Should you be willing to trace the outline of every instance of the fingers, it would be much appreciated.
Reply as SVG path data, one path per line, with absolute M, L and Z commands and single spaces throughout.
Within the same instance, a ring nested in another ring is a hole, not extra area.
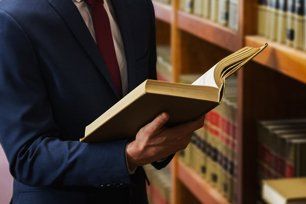
M 163 113 L 161 114 L 155 118 L 152 122 L 148 124 L 144 127 L 144 131 L 147 133 L 145 134 L 152 135 L 156 133 L 162 128 L 163 128 L 166 123 L 167 123 L 169 119 L 169 115 L 167 113 Z

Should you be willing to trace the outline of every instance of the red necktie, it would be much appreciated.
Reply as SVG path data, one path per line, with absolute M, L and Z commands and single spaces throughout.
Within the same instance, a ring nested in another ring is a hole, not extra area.
M 93 23 L 97 45 L 101 55 L 105 62 L 111 77 L 112 81 L 117 93 L 122 94 L 122 86 L 119 65 L 117 59 L 113 40 L 109 18 L 107 13 L 104 7 L 104 0 L 85 0 L 91 9 Z

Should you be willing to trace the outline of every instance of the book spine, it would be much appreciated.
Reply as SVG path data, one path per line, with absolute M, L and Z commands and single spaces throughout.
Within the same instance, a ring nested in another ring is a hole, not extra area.
M 194 0 L 194 5 L 193 3 L 194 8 L 193 9 L 193 13 L 198 16 L 202 16 L 203 10 L 202 11 L 203 7 L 202 3 L 203 5 L 203 0 Z
M 266 12 L 267 10 L 266 5 L 267 7 L 267 1 L 265 0 L 259 0 L 258 3 L 258 24 L 257 26 L 258 34 L 262 36 L 265 36 L 265 29 L 266 17 Z
M 224 170 L 224 174 L 223 187 L 222 191 L 224 192 L 226 198 L 230 201 L 232 200 L 232 190 L 233 192 L 232 183 L 232 177 L 230 173 L 230 163 L 232 159 L 231 157 L 232 151 L 230 147 L 231 125 L 231 121 L 230 123 L 231 117 L 230 112 L 229 105 L 225 99 L 223 102 L 225 106 L 225 110 L 224 118 L 222 118 L 222 131 L 223 133 L 222 138 L 222 142 L 224 147 L 223 156 L 223 161 L 222 165 Z
M 210 16 L 210 20 L 214 21 L 215 22 L 219 21 L 218 20 L 218 14 L 219 4 L 219 0 L 211 0 L 211 9 L 210 9 L 211 11 Z
M 180 2 L 179 6 L 181 11 L 185 11 L 185 0 L 180 0 Z
M 196 137 L 195 148 L 194 155 L 193 155 L 195 159 L 194 160 L 194 168 L 196 172 L 200 175 L 202 174 L 203 159 L 202 152 L 201 141 L 203 137 L 204 133 L 203 129 L 201 128 L 195 132 L 195 139 Z
M 293 43 L 294 48 L 301 49 L 303 49 L 304 40 L 303 38 L 304 36 L 303 37 L 304 28 L 303 30 L 304 24 L 303 26 L 304 16 L 304 7 L 305 1 L 303 0 L 296 0 L 295 9 L 294 19 L 294 23 L 295 37 Z
M 202 13 L 203 17 L 208 19 L 210 16 L 211 1 L 212 0 L 203 0 L 203 5 L 202 3 L 203 8 L 203 10 L 202 8 L 203 14 Z
M 231 200 L 234 202 L 232 203 L 237 203 L 238 199 L 238 182 L 237 178 L 238 172 L 238 150 L 237 131 L 237 112 L 238 112 L 237 108 L 237 104 L 232 104 L 231 107 L 231 114 L 230 133 L 230 140 L 229 144 L 231 152 L 230 156 L 231 160 L 230 166 L 231 184 Z
M 214 183 L 212 177 L 212 175 L 215 170 L 214 168 L 213 170 L 213 148 L 211 139 L 210 126 L 209 121 L 211 116 L 211 112 L 210 112 L 206 114 L 205 119 L 204 126 L 206 134 L 206 139 L 207 147 L 206 145 L 207 160 L 206 158 L 207 164 L 206 163 L 207 168 L 207 172 L 206 175 L 207 181 L 211 183 L 212 184 Z
M 224 103 L 221 103 L 218 107 L 214 109 L 214 113 L 215 117 L 214 126 L 217 131 L 216 132 L 215 138 L 216 142 L 217 158 L 217 172 L 218 178 L 217 187 L 220 192 L 223 192 L 224 175 L 225 173 L 223 167 L 224 147 L 225 149 L 223 142 L 222 143 L 222 138 L 224 133 L 221 124 L 221 122 L 224 115 Z
M 291 143 L 287 143 L 286 146 L 286 164 L 285 173 L 286 177 L 291 178 L 291 177 L 295 177 L 297 172 L 295 165 L 295 152 L 296 154 L 295 146 Z
M 207 179 L 207 141 L 206 143 L 207 137 L 207 133 L 205 128 L 203 125 L 203 128 L 201 128 L 203 132 L 202 137 L 200 141 L 201 155 L 202 156 L 201 161 L 201 176 L 203 179 Z
M 198 139 L 196 134 L 194 132 L 192 135 L 192 138 L 189 149 L 189 167 L 194 168 L 192 169 L 196 169 L 197 162 L 196 158 L 197 154 L 197 143 L 198 143 L 197 139 Z
M 264 20 L 266 20 L 266 27 L 265 31 L 266 29 L 265 37 L 269 39 L 270 39 L 271 28 L 272 24 L 272 20 L 271 18 L 273 13 L 272 8 L 272 6 L 273 0 L 267 0 L 267 16 L 265 17 L 268 17 Z
M 185 0 L 185 6 L 184 11 L 188 13 L 192 13 L 193 11 L 193 6 L 194 0 Z
M 306 50 L 306 2 L 304 2 L 304 15 L 303 22 L 304 30 L 303 28 L 304 34 L 304 38 L 303 36 L 304 41 L 303 45 L 303 49 Z
M 238 0 L 230 0 L 229 5 L 229 28 L 230 28 L 237 31 L 238 29 L 239 13 L 239 9 Z
M 295 6 L 296 0 L 288 0 L 287 14 L 286 27 L 286 44 L 289 46 L 293 46 L 293 44 L 295 37 L 294 21 L 294 16 Z
M 287 16 L 286 12 L 287 8 L 287 0 L 279 0 L 279 4 L 278 17 L 277 22 L 278 20 L 278 25 L 276 41 L 280 43 L 285 43 L 286 41 L 286 20 Z
M 269 39 L 274 41 L 275 39 L 276 41 L 276 32 L 278 29 L 278 20 L 277 22 L 278 16 L 278 9 L 279 7 L 278 0 L 271 0 L 270 3 L 271 1 L 270 8 L 270 25 L 269 29 L 270 27 L 269 34 Z
M 219 9 L 218 18 L 218 23 L 224 26 L 227 26 L 228 25 L 229 11 L 229 0 L 219 0 L 219 7 L 218 11 Z
M 217 161 L 218 154 L 217 156 L 216 139 L 217 131 L 214 126 L 215 116 L 214 111 L 210 111 L 210 116 L 208 120 L 208 127 L 207 125 L 208 131 L 208 142 L 210 145 L 210 158 L 209 175 L 209 182 L 213 185 L 211 186 L 217 187 L 218 179 L 218 175 L 217 168 L 218 170 Z

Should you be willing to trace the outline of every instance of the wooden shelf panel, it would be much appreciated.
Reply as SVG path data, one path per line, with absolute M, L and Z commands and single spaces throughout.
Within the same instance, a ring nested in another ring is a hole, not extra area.
M 242 47 L 242 40 L 239 36 L 237 32 L 211 21 L 182 11 L 178 11 L 177 21 L 178 27 L 182 30 L 192 34 L 196 36 L 209 42 L 231 51 L 234 51 Z
M 159 2 L 153 1 L 153 5 L 154 5 L 156 19 L 169 23 L 171 23 L 172 15 L 172 10 L 171 5 L 164 4 Z
M 218 204 L 228 204 L 228 202 L 224 197 L 222 194 L 212 187 L 195 172 L 190 168 L 186 166 L 183 162 L 179 161 L 178 160 L 177 173 L 178 179 L 194 194 L 201 203 Z
M 268 42 L 269 45 L 266 50 L 255 58 L 255 61 L 259 63 L 282 73 L 286 75 L 303 83 L 306 83 L 306 52 L 295 49 L 282 44 L 270 41 L 263 37 L 257 36 L 248 36 L 244 39 L 247 46 L 260 46 L 266 42 Z

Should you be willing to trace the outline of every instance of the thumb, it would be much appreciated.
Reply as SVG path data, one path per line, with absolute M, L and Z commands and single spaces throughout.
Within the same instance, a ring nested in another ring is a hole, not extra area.
M 152 135 L 156 133 L 162 128 L 163 128 L 166 123 L 167 123 L 169 119 L 169 115 L 167 113 L 163 113 L 159 115 L 152 121 L 152 122 L 146 125 L 145 130 L 147 134 Z

